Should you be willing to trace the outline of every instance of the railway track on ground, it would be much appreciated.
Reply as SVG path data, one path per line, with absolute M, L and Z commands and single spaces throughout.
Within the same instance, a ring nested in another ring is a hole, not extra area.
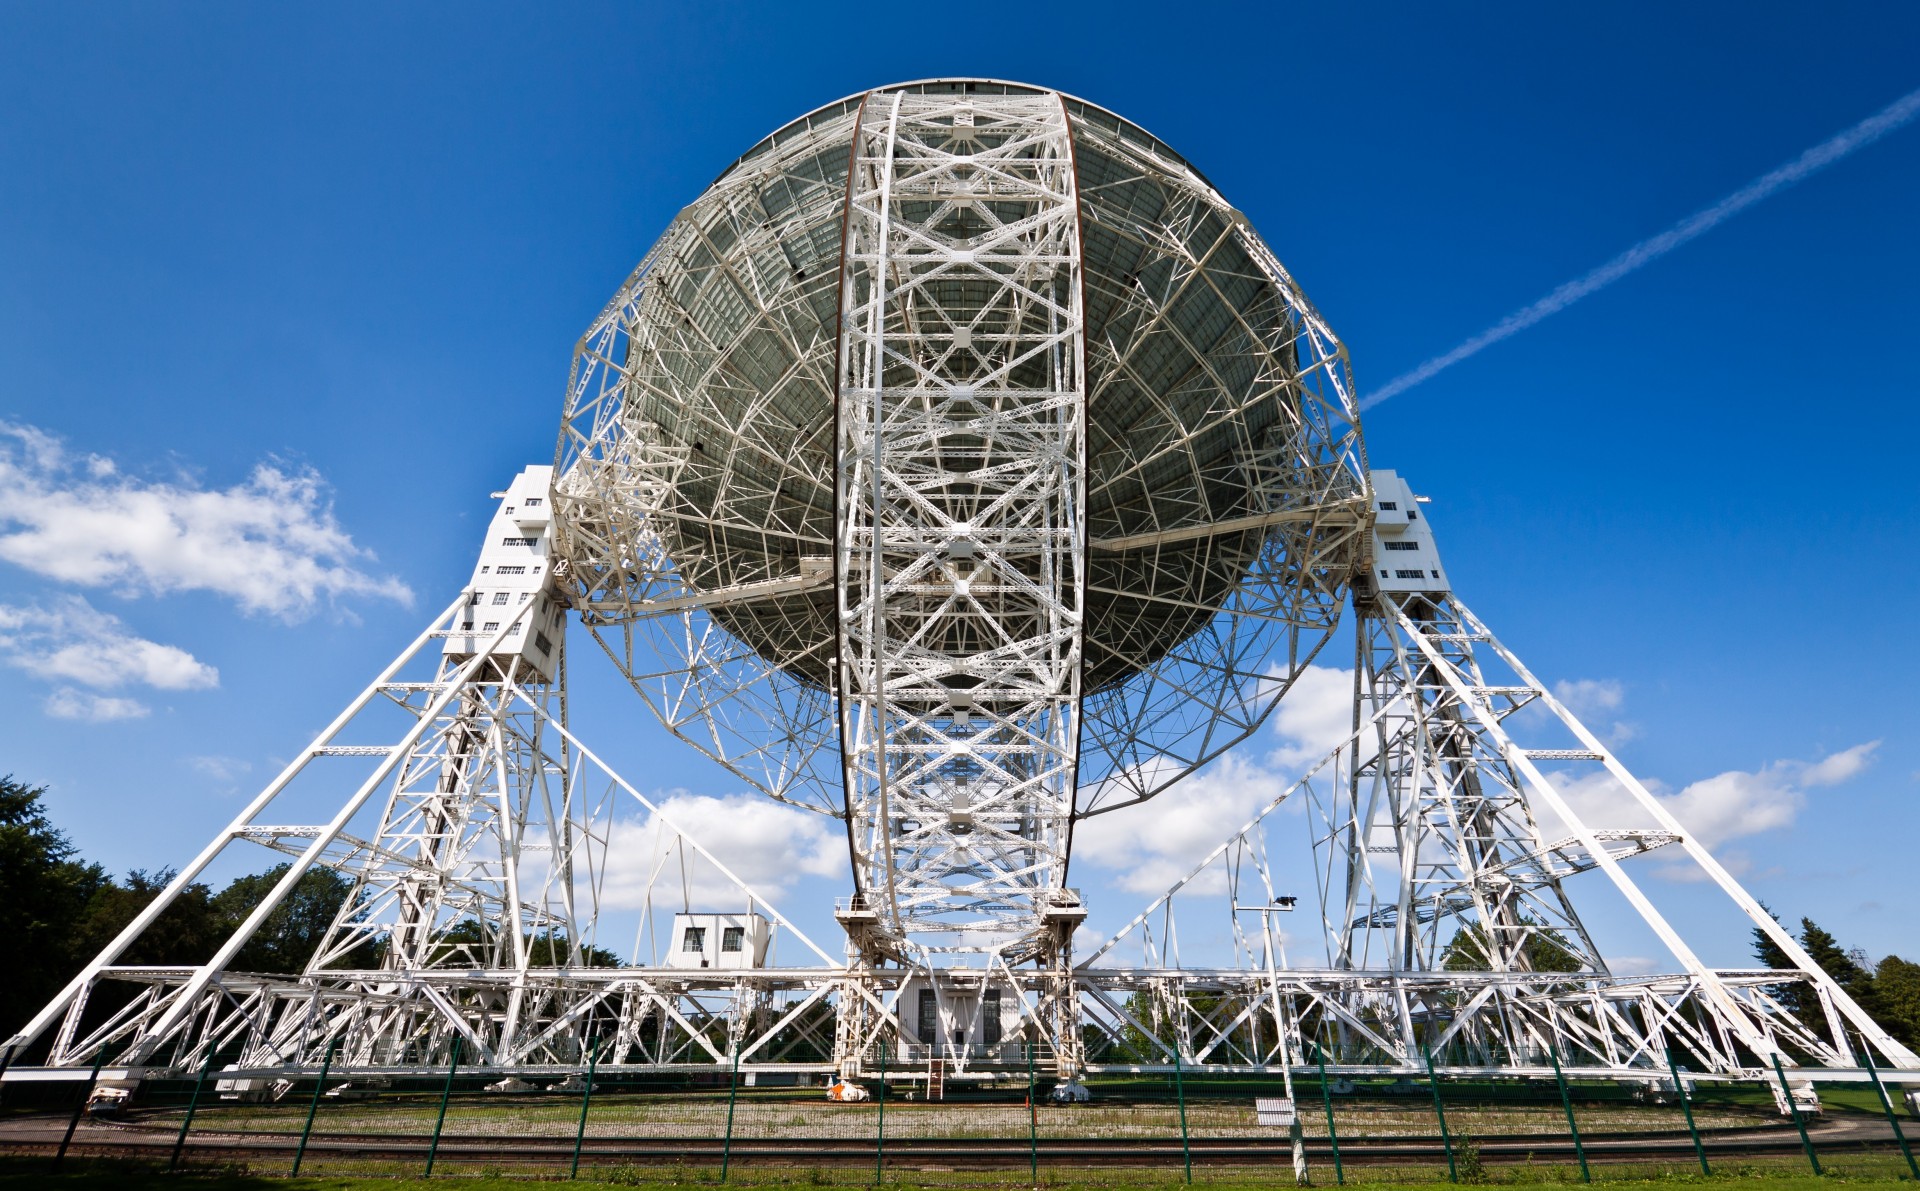
M 877 1157 L 873 1138 L 735 1138 L 730 1145 L 715 1137 L 587 1138 L 581 1150 L 582 1166 L 718 1164 L 726 1154 L 733 1162 L 802 1165 L 872 1165 Z M 1032 1146 L 1043 1166 L 1177 1166 L 1189 1151 L 1195 1165 L 1288 1165 L 1291 1153 L 1284 1135 L 1236 1137 L 1165 1138 L 1041 1138 Z M 1032 1158 L 1028 1138 L 901 1138 L 886 1138 L 884 1160 L 888 1167 L 988 1168 L 1026 1165 Z M 445 1133 L 438 1144 L 438 1164 L 550 1169 L 567 1166 L 573 1156 L 571 1137 L 483 1137 Z M 307 1145 L 308 1164 L 348 1158 L 362 1163 L 424 1164 L 431 1140 L 426 1136 L 315 1131 Z M 300 1141 L 297 1133 L 224 1131 L 212 1126 L 189 1136 L 182 1159 L 187 1163 L 290 1161 Z M 69 1149 L 70 1155 L 165 1158 L 173 1148 L 177 1127 L 155 1120 L 112 1124 L 85 1121 Z M 1683 1132 L 1672 1135 L 1582 1134 L 1586 1156 L 1591 1163 L 1693 1162 L 1692 1140 Z M 1347 1164 L 1443 1165 L 1447 1155 L 1439 1136 L 1341 1138 L 1340 1157 Z M 1566 1135 L 1502 1135 L 1474 1139 L 1483 1163 L 1572 1162 L 1576 1152 Z M 1711 1137 L 1704 1142 L 1711 1161 L 1799 1154 L 1801 1141 L 1790 1124 Z M 1896 1151 L 1896 1142 L 1882 1123 L 1830 1120 L 1815 1130 L 1815 1144 L 1824 1155 Z M 0 1125 L 0 1153 L 53 1155 L 66 1128 L 65 1117 L 18 1118 Z M 1309 1162 L 1330 1164 L 1334 1154 L 1323 1137 L 1306 1141 Z

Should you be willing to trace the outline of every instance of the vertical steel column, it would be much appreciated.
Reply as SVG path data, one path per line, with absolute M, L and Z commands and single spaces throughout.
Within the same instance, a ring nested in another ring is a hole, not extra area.
M 730 1075 L 729 1097 L 725 1136 L 723 1144 L 723 1164 L 720 1178 L 723 1183 L 727 1181 L 730 1167 L 730 1156 L 738 1088 L 738 1070 L 740 1054 L 740 1045 L 737 1039 L 733 1042 L 732 1067 Z
M 883 1036 L 881 1050 L 880 1079 L 878 1093 L 878 1108 L 876 1138 L 876 1151 L 875 1184 L 879 1184 L 883 1181 L 884 1159 L 884 1115 L 887 1087 L 888 1047 Z
M 1325 1063 L 1324 1052 L 1317 1044 L 1315 1048 L 1318 1060 L 1320 1084 L 1328 1127 L 1330 1144 L 1335 1168 L 1337 1185 L 1344 1185 L 1344 1174 L 1340 1152 Z
M 596 1038 L 591 1045 L 589 1053 L 589 1064 L 586 1086 L 583 1091 L 581 1108 L 576 1131 L 576 1138 L 572 1155 L 569 1178 L 577 1179 L 589 1108 L 597 1073 L 597 1056 L 602 1042 L 601 1038 Z
M 1183 1075 L 1181 1046 L 1176 1038 L 1174 1050 L 1175 1065 L 1174 1072 L 1185 1172 L 1185 1180 L 1189 1185 L 1192 1181 L 1192 1163 L 1186 1107 L 1184 1097 Z
M 1784 1074 L 1778 1050 L 1772 1053 L 1772 1062 L 1792 1118 L 1798 1130 L 1804 1150 L 1814 1174 L 1818 1176 L 1823 1173 L 1803 1118 L 1794 1100 L 1792 1090 Z
M 1914 1178 L 1920 1182 L 1920 1169 L 1899 1123 L 1889 1095 L 1880 1077 L 1867 1040 L 1863 1036 L 1860 1041 L 1861 1050 L 1865 1058 L 1867 1067 L 1886 1114 L 1887 1119 Z
M 213 1039 L 208 1039 L 208 1055 L 198 1072 L 185 1114 L 173 1147 L 167 1169 L 170 1174 L 177 1169 L 189 1131 L 196 1113 L 206 1077 L 214 1060 L 217 1047 Z
M 460 1057 L 462 1040 L 460 1035 L 454 1034 L 451 1047 L 451 1058 L 426 1161 L 424 1177 L 431 1178 L 437 1156 L 437 1152 Z
M 96 1052 L 95 1061 L 79 1103 L 76 1107 L 56 1152 L 52 1165 L 52 1170 L 57 1173 L 62 1167 L 70 1144 L 80 1120 L 84 1114 L 104 1061 L 106 1047 L 102 1045 Z
M 984 951 L 1037 930 L 1047 893 L 1063 884 L 1077 777 L 1085 575 L 1084 354 L 1077 202 L 1067 113 L 1057 96 L 892 93 L 871 97 L 854 137 L 841 284 L 836 460 L 839 707 L 850 846 L 857 880 L 888 929 L 960 951 Z
M 1037 1114 L 1034 1042 L 1030 1035 L 1027 1045 L 1028 1073 L 1029 1080 L 1028 1101 L 1030 1121 L 1029 1137 L 1030 1143 L 1030 1176 L 1033 1187 L 1038 1188 L 1037 1161 Z
M 1556 1080 L 1582 1176 L 1583 1182 L 1591 1183 L 1591 1176 L 1582 1141 L 1580 1137 L 1567 1083 L 1557 1057 L 1557 1049 L 1549 1042 L 1547 1049 L 1555 1071 Z
M 338 1045 L 338 1040 L 330 1041 L 324 1053 L 322 1064 L 297 1148 L 289 1177 L 298 1177 L 308 1145 L 318 1107 L 324 1092 L 332 1058 Z
M 1429 1075 L 1429 1081 L 1446 1156 L 1450 1181 L 1457 1183 L 1459 1181 L 1451 1139 L 1446 1120 L 1443 1102 L 1431 1053 L 1427 1045 L 1423 1042 L 1422 1051 Z
M 1694 1119 L 1689 1099 L 1669 1049 L 1663 1047 L 1663 1052 L 1667 1060 L 1689 1131 L 1703 1174 L 1710 1177 L 1711 1171 L 1707 1155 Z

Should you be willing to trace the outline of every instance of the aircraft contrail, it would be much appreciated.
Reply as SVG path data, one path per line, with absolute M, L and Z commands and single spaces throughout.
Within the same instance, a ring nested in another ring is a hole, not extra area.
M 1367 410 L 1427 380 L 1446 369 L 1570 306 L 1575 302 L 1633 272 L 1719 225 L 1739 212 L 1910 123 L 1920 112 L 1920 89 L 1903 96 L 1879 112 L 1750 183 L 1720 201 L 1641 242 L 1583 276 L 1565 284 L 1447 352 L 1394 379 L 1359 402 L 1359 409 Z

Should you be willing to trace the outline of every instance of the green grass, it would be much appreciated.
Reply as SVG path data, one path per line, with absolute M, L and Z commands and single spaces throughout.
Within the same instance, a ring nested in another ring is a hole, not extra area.
M 105 1159 L 72 1161 L 69 1173 L 57 1178 L 46 1175 L 46 1159 L 0 1159 L 0 1191 L 47 1187 L 94 1191 L 124 1188 L 174 1188 L 183 1191 L 391 1191 L 431 1186 L 469 1191 L 523 1191 L 531 1185 L 566 1182 L 564 1172 L 512 1175 L 481 1169 L 450 1168 L 434 1180 L 345 1173 L 289 1180 L 275 1173 L 196 1171 L 180 1177 Z M 1767 1159 L 1727 1165 L 1711 1179 L 1673 1165 L 1596 1167 L 1594 1185 L 1624 1191 L 1654 1191 L 1676 1185 L 1705 1188 L 1760 1184 L 1760 1191 L 1809 1191 L 1837 1186 L 1915 1186 L 1898 1156 L 1832 1156 L 1824 1178 L 1813 1178 L 1798 1161 Z M 1049 1191 L 1187 1191 L 1177 1168 L 1090 1168 L 1041 1171 L 1040 1185 Z M 734 1167 L 728 1185 L 747 1189 L 874 1186 L 872 1167 L 805 1167 L 764 1165 Z M 583 1170 L 579 1189 L 719 1187 L 718 1167 L 653 1165 Z M 884 1186 L 901 1191 L 946 1191 L 1030 1186 L 1025 1169 L 947 1172 L 889 1168 Z M 1459 1191 L 1432 1166 L 1348 1168 L 1347 1186 L 1395 1191 Z M 1582 1187 L 1575 1167 L 1525 1165 L 1488 1167 L 1483 1185 L 1521 1190 L 1535 1188 L 1569 1191 Z M 1272 1168 L 1199 1167 L 1191 1187 L 1204 1191 L 1251 1191 L 1292 1186 L 1288 1172 Z M 1316 1187 L 1333 1187 L 1332 1168 L 1317 1165 L 1313 1173 Z

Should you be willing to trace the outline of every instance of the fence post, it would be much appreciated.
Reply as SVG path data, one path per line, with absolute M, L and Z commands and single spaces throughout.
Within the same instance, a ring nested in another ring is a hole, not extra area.
M 586 1086 L 583 1092 L 581 1109 L 576 1132 L 576 1139 L 571 1162 L 569 1179 L 577 1179 L 578 1171 L 589 1107 L 597 1073 L 597 1057 L 602 1040 L 597 1037 L 590 1046 L 589 1063 Z
M 320 1101 L 323 1095 L 332 1057 L 338 1044 L 337 1039 L 329 1042 L 323 1055 L 323 1062 L 317 1081 L 289 1177 L 298 1177 L 303 1162 Z
M 730 1164 L 730 1153 L 738 1085 L 738 1069 L 740 1054 L 739 1041 L 733 1043 L 732 1067 L 725 1139 L 723 1145 L 723 1162 L 720 1182 L 725 1183 L 728 1179 Z
M 173 1148 L 167 1170 L 172 1174 L 177 1168 L 188 1133 L 195 1115 L 206 1077 L 215 1057 L 217 1046 L 214 1040 L 209 1037 L 207 1057 L 199 1070 L 184 1118 Z
M 1556 1079 L 1582 1175 L 1583 1182 L 1591 1183 L 1590 1171 L 1571 1104 L 1569 1089 L 1558 1061 L 1556 1048 L 1549 1042 L 1547 1049 L 1555 1071 Z
M 881 1055 L 876 1143 L 875 1185 L 879 1184 L 883 1181 L 884 1151 L 884 1112 L 886 1100 L 888 1057 L 889 1046 L 882 1030 L 881 1043 Z
M 1668 1048 L 1662 1047 L 1669 1067 L 1703 1174 L 1711 1177 L 1711 1171 L 1708 1159 L 1691 1110 L 1690 1101 Z
M 52 1170 L 57 1172 L 62 1168 L 67 1152 L 80 1120 L 84 1114 L 93 1089 L 97 1083 L 99 1072 L 104 1062 L 106 1047 L 104 1043 L 96 1052 L 96 1058 L 86 1086 L 70 1120 L 62 1140 L 57 1149 L 52 1165 Z
M 1430 1049 L 1423 1042 L 1422 1051 L 1429 1075 L 1430 1088 L 1432 1093 L 1448 1166 L 1450 1181 L 1458 1183 L 1457 1170 L 1449 1132 L 1445 1116 L 1442 1098 Z
M 1884 1108 L 1885 1113 L 1903 1154 L 1915 1179 L 1920 1181 L 1920 1164 L 1916 1164 L 1915 1158 L 1900 1126 L 1889 1095 L 1879 1075 L 1871 1053 L 1871 1049 L 1865 1037 L 1861 1035 L 1860 1040 L 1862 1052 L 1865 1057 L 1868 1069 Z
M 423 1178 L 431 1178 L 437 1157 L 437 1153 L 451 1092 L 459 1062 L 462 1039 L 456 1032 L 452 1040 L 450 1065 L 444 1086 L 435 1127 L 431 1140 Z
M 1344 1185 L 1344 1175 L 1327 1076 L 1324 1050 L 1317 1044 L 1315 1048 L 1318 1063 L 1321 1088 L 1329 1132 L 1329 1137 L 1335 1168 L 1337 1185 Z
M 1192 1181 L 1192 1163 L 1182 1073 L 1182 1059 L 1180 1043 L 1177 1037 L 1174 1042 L 1175 1060 L 1175 1081 L 1185 1169 L 1185 1180 L 1189 1185 Z
M 1822 1174 L 1822 1170 L 1803 1119 L 1793 1098 L 1792 1090 L 1785 1077 L 1777 1048 L 1773 1053 L 1772 1057 L 1777 1076 L 1791 1115 L 1798 1129 L 1806 1155 L 1814 1174 L 1818 1176 Z
M 1030 1171 L 1031 1183 L 1034 1188 L 1038 1188 L 1037 1165 L 1037 1103 L 1035 1099 L 1036 1085 L 1034 1044 L 1030 1034 L 1027 1045 L 1028 1071 L 1029 1078 L 1028 1101 L 1030 1120 Z

